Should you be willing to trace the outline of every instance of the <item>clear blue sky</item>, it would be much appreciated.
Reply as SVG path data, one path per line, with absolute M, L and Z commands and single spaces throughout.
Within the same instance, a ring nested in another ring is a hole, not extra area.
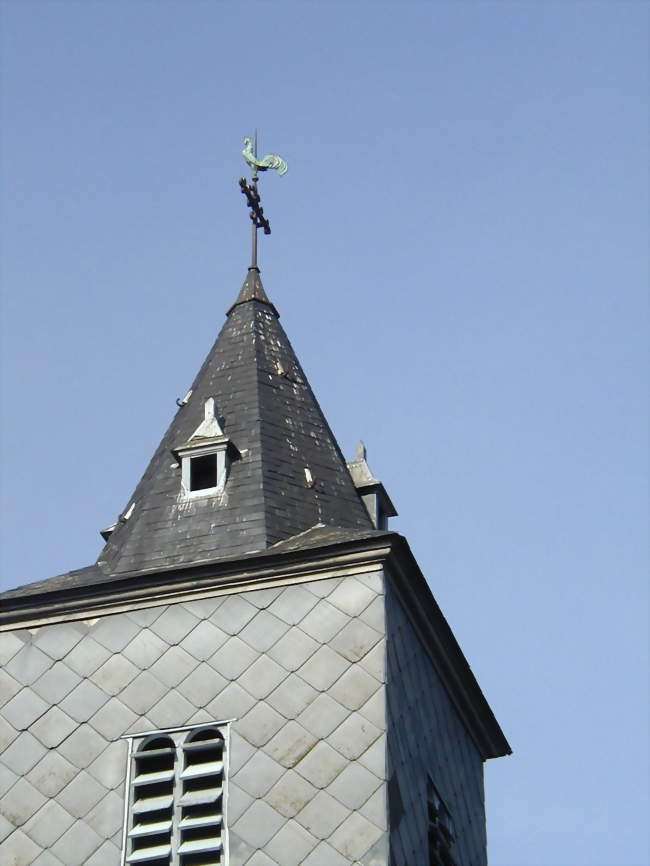
M 511 743 L 515 754 L 486 766 L 491 866 L 643 866 L 647 861 L 647 283 L 648 190 L 647 83 L 648 6 L 641 2 L 231 2 L 104 0 L 2 3 L 3 586 L 29 582 L 93 562 L 102 544 L 98 532 L 123 509 L 158 440 L 207 351 L 244 277 L 248 253 L 248 221 L 236 182 L 242 172 L 241 137 L 259 126 L 262 150 L 282 153 L 291 165 L 286 178 L 264 177 L 263 196 L 274 234 L 262 244 L 262 277 L 344 451 L 351 455 L 360 436 L 401 513 L 394 526 L 406 534 Z

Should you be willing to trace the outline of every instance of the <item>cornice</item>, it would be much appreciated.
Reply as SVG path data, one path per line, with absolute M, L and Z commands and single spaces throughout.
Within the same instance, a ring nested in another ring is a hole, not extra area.
M 0 615 L 0 632 L 20 628 L 29 628 L 51 623 L 109 615 L 117 612 L 190 600 L 211 595 L 229 594 L 280 585 L 305 582 L 366 571 L 374 566 L 378 569 L 391 549 L 385 536 L 379 539 L 352 542 L 305 551 L 301 550 L 264 555 L 256 554 L 232 561 L 208 563 L 190 567 L 127 574 L 118 579 L 113 577 L 101 583 L 3 599 Z
M 267 551 L 236 559 L 162 571 L 141 572 L 101 583 L 5 599 L 0 617 L 0 631 L 36 627 L 60 622 L 94 618 L 145 607 L 150 607 L 214 596 L 382 570 L 393 587 L 454 706 L 484 760 L 510 754 L 511 749 L 465 657 L 433 595 L 405 539 L 396 533 L 384 533 L 380 536 L 279 553 Z

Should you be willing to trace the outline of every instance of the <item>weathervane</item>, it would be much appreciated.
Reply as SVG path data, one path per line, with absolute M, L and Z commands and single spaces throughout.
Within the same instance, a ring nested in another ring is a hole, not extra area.
M 257 229 L 262 228 L 267 236 L 271 231 L 269 220 L 265 217 L 257 187 L 259 172 L 271 169 L 277 170 L 280 176 L 284 175 L 288 169 L 286 161 L 277 154 L 269 154 L 258 160 L 257 153 L 257 132 L 254 137 L 245 137 L 242 155 L 252 169 L 252 178 L 249 184 L 244 177 L 240 178 L 239 183 L 241 191 L 246 197 L 252 223 L 252 249 L 251 268 L 257 269 Z

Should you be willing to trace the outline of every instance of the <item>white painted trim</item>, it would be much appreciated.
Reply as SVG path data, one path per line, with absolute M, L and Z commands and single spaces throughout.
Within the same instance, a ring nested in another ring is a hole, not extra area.
M 190 500 L 203 497 L 212 497 L 224 491 L 228 473 L 229 463 L 227 456 L 228 439 L 222 442 L 200 445 L 178 449 L 177 453 L 181 461 L 181 499 Z M 195 490 L 191 490 L 191 461 L 198 457 L 216 455 L 216 486 Z
M 224 858 L 224 866 L 228 866 L 229 860 L 228 844 L 229 840 L 227 817 L 230 755 L 230 739 L 231 723 L 236 719 L 221 720 L 123 735 L 120 739 L 127 739 L 129 744 L 125 788 L 121 859 L 121 866 L 127 866 L 129 829 L 134 820 L 132 812 L 133 794 L 132 775 L 135 753 L 139 750 L 134 747 L 154 737 L 165 735 L 172 741 L 177 754 L 192 732 L 207 729 L 217 729 L 223 740 L 223 751 L 221 775 L 221 815 L 220 832 L 221 848 Z M 170 836 L 171 850 L 171 864 L 179 863 L 180 828 L 181 806 L 179 797 L 182 787 L 182 764 L 177 761 L 173 779 L 172 827 Z
M 127 850 L 128 819 L 129 815 L 131 771 L 132 766 L 133 738 L 131 736 L 128 743 L 127 770 L 125 782 L 123 814 L 122 850 L 121 851 L 121 866 L 125 866 Z

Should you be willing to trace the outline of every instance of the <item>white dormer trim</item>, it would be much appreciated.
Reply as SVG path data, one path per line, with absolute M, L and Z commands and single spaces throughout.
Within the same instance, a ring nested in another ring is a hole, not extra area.
M 223 493 L 227 479 L 230 461 L 229 445 L 230 441 L 224 434 L 221 424 L 215 413 L 215 399 L 209 396 L 204 405 L 204 418 L 187 442 L 173 451 L 181 463 L 181 498 L 187 500 L 210 497 Z M 192 462 L 197 459 L 211 456 L 215 456 L 214 467 L 214 484 L 207 487 L 193 488 Z
M 215 401 L 213 397 L 209 397 L 205 402 L 204 407 L 204 419 L 194 432 L 190 437 L 190 441 L 197 438 L 212 438 L 223 437 L 224 433 L 218 419 L 215 414 Z
M 184 499 L 193 499 L 217 494 L 223 491 L 227 478 L 229 463 L 227 452 L 229 440 L 224 436 L 221 442 L 214 442 L 177 449 L 177 453 L 181 463 L 181 491 Z M 193 459 L 216 454 L 216 472 L 215 476 L 216 482 L 214 486 L 192 490 L 192 468 L 191 464 Z

